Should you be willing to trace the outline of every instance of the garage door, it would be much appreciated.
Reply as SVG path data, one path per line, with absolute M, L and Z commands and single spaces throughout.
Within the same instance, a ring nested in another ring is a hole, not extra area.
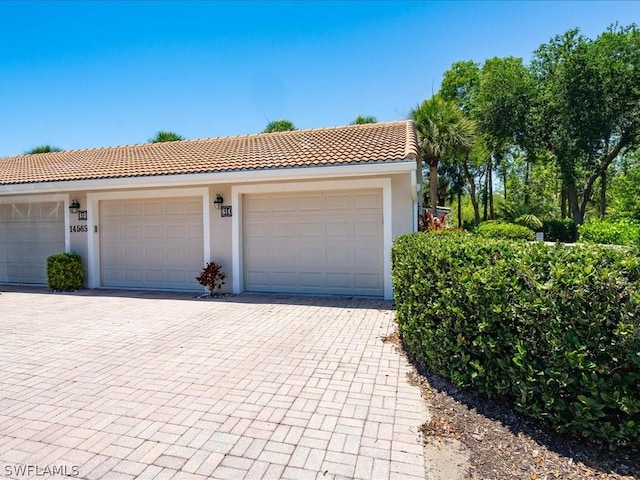
M 199 196 L 191 198 L 139 199 L 100 201 L 101 284 L 105 287 L 176 290 L 202 290 L 201 286 L 194 279 L 203 267 L 203 239 L 202 200 Z
M 256 195 L 246 195 L 243 200 L 244 236 L 244 278 L 246 290 L 260 292 L 285 292 L 318 294 L 383 295 L 383 253 L 382 190 L 377 190 L 343 191 Z
M 0 204 L 0 283 L 47 284 L 46 269 L 46 258 L 53 254 L 64 252 L 65 248 L 64 221 L 64 202 L 48 202 L 46 203 L 12 204 Z

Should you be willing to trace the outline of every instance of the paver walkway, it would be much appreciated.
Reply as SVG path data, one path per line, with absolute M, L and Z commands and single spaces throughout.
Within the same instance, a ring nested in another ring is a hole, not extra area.
M 393 312 L 390 303 L 379 300 L 240 295 L 217 300 L 195 299 L 189 294 L 159 294 L 85 291 L 67 295 L 24 289 L 0 288 L 0 441 L 0 475 L 12 478 L 43 478 L 50 473 L 73 475 L 87 479 L 290 478 L 424 479 L 423 455 L 417 432 L 424 414 L 418 389 L 407 384 L 407 361 L 380 338 L 393 330 Z

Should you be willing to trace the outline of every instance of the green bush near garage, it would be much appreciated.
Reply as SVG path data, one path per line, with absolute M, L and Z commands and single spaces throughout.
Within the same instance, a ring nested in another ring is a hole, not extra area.
M 535 232 L 529 228 L 522 225 L 495 221 L 489 221 L 480 223 L 474 232 L 477 235 L 487 238 L 495 238 L 517 240 L 535 240 Z
M 84 281 L 84 273 L 81 256 L 76 253 L 61 253 L 52 255 L 47 258 L 47 276 L 49 288 L 56 291 L 65 291 L 76 290 L 82 288 Z
M 640 259 L 637 248 L 624 251 L 596 245 L 548 245 L 541 242 L 521 242 L 480 238 L 474 235 L 431 235 L 418 233 L 401 236 L 394 243 L 392 254 L 394 292 L 400 336 L 407 351 L 416 361 L 449 378 L 458 386 L 491 397 L 500 397 L 510 402 L 520 412 L 543 421 L 560 431 L 607 443 L 612 447 L 640 442 Z

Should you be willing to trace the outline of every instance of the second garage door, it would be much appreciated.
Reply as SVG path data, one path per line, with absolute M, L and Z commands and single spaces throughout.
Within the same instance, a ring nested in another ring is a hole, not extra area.
M 282 292 L 320 294 L 337 294 L 383 296 L 383 262 L 382 190 L 377 189 L 365 190 L 253 195 L 246 195 L 243 200 L 244 236 L 244 272 L 245 290 L 261 292 Z
M 203 228 L 202 199 L 198 197 L 188 198 L 112 200 L 100 202 L 101 285 L 105 287 L 180 290 L 199 290 L 203 288 L 194 279 L 203 267 Z

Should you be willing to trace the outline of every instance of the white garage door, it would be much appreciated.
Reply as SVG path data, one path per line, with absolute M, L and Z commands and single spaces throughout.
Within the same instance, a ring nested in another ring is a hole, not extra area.
M 198 197 L 185 198 L 113 200 L 100 202 L 101 285 L 105 287 L 144 289 L 189 290 L 202 290 L 195 278 L 203 266 L 203 228 L 202 199 Z
M 0 283 L 47 284 L 46 269 L 46 260 L 49 255 L 65 252 L 64 219 L 64 202 L 48 202 L 46 203 L 12 204 L 0 204 Z
M 244 278 L 246 290 L 260 292 L 285 292 L 318 294 L 383 295 L 383 255 L 382 190 L 356 190 L 281 194 L 247 195 L 243 198 L 244 220 Z

